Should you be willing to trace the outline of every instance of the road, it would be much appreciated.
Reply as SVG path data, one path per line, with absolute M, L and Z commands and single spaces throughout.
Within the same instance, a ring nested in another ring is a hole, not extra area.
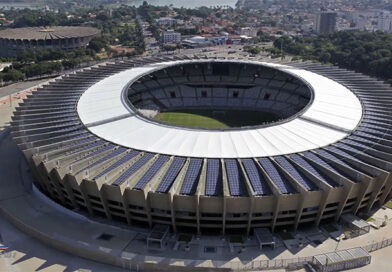
M 40 84 L 49 80 L 51 79 L 45 78 L 47 79 L 43 79 L 31 81 L 25 81 L 12 84 L 5 87 L 0 88 L 0 98 L 6 96 L 22 91 Z

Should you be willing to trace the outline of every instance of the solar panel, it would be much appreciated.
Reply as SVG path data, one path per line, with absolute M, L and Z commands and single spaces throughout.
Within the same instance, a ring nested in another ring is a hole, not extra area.
M 320 149 L 316 150 L 316 153 L 322 156 L 328 160 L 331 161 L 335 162 L 347 167 L 347 168 L 351 168 L 348 164 L 341 159 L 324 150 Z
M 185 159 L 180 157 L 175 157 L 167 172 L 161 182 L 156 191 L 158 192 L 162 192 L 167 193 L 177 176 L 181 169 L 184 163 Z
M 181 190 L 181 194 L 186 194 L 190 195 L 195 193 L 195 192 L 200 174 L 202 163 L 202 159 L 191 159 L 187 171 Z
M 353 159 L 353 160 L 357 160 L 359 159 L 342 150 L 343 149 L 353 152 L 357 154 L 364 154 L 363 152 L 352 147 L 344 144 L 339 143 L 341 144 L 338 144 L 339 148 L 333 147 L 328 147 L 327 149 L 341 155 L 342 156 Z M 347 163 L 350 167 L 355 169 L 359 172 L 365 173 L 366 174 L 370 176 L 373 176 L 373 173 L 369 172 L 362 168 L 360 168 L 351 163 Z M 369 163 L 367 164 L 371 165 L 373 164 Z M 366 163 L 368 162 L 364 161 L 362 161 Z
M 209 159 L 207 162 L 207 175 L 206 180 L 205 195 L 210 196 L 214 196 L 221 195 L 222 193 L 223 188 L 221 176 L 221 170 L 220 161 L 217 159 Z
M 356 136 L 349 136 L 351 137 L 348 139 L 352 139 L 363 143 L 364 142 L 369 144 L 373 144 L 374 142 L 364 138 Z
M 336 169 L 319 157 L 314 154 L 315 153 L 309 152 L 302 153 L 305 157 L 314 161 L 320 165 L 330 170 L 331 171 L 339 174 L 339 173 Z
M 71 163 L 74 164 L 75 164 L 79 162 L 88 158 L 90 158 L 94 156 L 114 148 L 114 145 L 110 144 L 109 144 L 105 146 L 100 146 L 100 148 L 99 149 L 92 152 L 90 151 L 92 150 L 88 151 L 92 153 L 90 153 L 86 152 L 86 153 L 81 156 L 83 157 L 81 157 Z M 99 147 L 99 145 L 95 146 L 93 147 Z M 86 148 L 89 149 L 91 148 Z M 80 150 L 79 152 L 81 152 Z
M 244 188 L 243 177 L 237 161 L 234 159 L 229 159 L 225 160 L 225 165 L 228 181 L 231 196 L 242 196 L 246 195 L 246 189 Z
M 360 128 L 359 126 L 359 130 L 364 132 L 372 134 L 384 136 L 382 135 L 386 134 L 382 132 L 374 129 L 368 128 L 370 127 L 361 126 Z
M 358 158 L 350 154 L 339 149 L 335 147 L 331 146 L 332 147 L 327 147 L 326 149 L 334 152 L 343 156 L 354 160 L 358 160 Z M 342 148 L 353 152 L 357 154 L 363 154 L 365 153 L 348 145 L 342 143 L 338 143 L 336 146 L 340 148 Z
M 347 172 L 337 168 L 331 166 L 329 162 L 334 162 L 338 163 L 343 166 L 349 169 L 351 168 L 348 164 L 344 162 L 335 156 L 329 153 L 324 150 L 318 149 L 320 150 L 316 150 L 317 154 L 323 158 L 325 160 L 324 163 L 327 167 L 328 168 L 334 172 L 351 180 L 355 182 L 359 181 L 358 180 L 356 176 L 352 173 Z
M 109 154 L 102 158 L 91 164 L 79 171 L 80 172 L 81 172 L 88 169 L 92 168 L 97 165 L 109 160 L 122 153 L 125 152 L 126 148 L 121 147 L 113 151 Z
M 151 180 L 162 166 L 169 158 L 169 157 L 164 155 L 160 155 L 156 161 L 153 164 L 142 177 L 137 183 L 134 187 L 134 189 L 143 189 L 146 185 L 146 184 L 150 182 Z
M 275 166 L 270 159 L 266 158 L 262 158 L 258 160 L 262 166 L 269 176 L 274 184 L 276 185 L 282 194 L 287 194 L 294 193 L 296 192 L 292 186 L 289 182 L 280 171 Z
M 355 135 L 359 135 L 360 136 L 369 138 L 374 139 L 383 139 L 379 137 L 374 135 L 359 131 L 357 131 L 353 134 Z
M 321 180 L 333 187 L 339 187 L 340 185 L 327 176 L 325 175 L 320 171 L 311 165 L 299 155 L 295 154 L 296 155 L 291 155 L 290 158 L 302 167 L 310 172 Z
M 284 157 L 279 156 L 281 157 L 276 157 L 275 159 L 291 176 L 308 190 L 310 191 L 314 191 L 318 189 L 316 185 L 303 174 L 295 168 L 295 166 Z
M 94 177 L 94 179 L 96 179 L 104 175 L 114 169 L 121 165 L 127 161 L 138 155 L 141 152 L 135 151 L 131 151 L 131 152 L 122 157 L 122 158 L 107 168 L 105 169 Z
M 257 195 L 271 195 L 271 191 L 269 187 L 267 182 L 262 174 L 255 164 L 255 162 L 251 159 L 245 159 L 244 161 L 243 159 L 243 164 L 246 171 L 248 177 L 252 185 L 253 189 Z
M 386 133 L 390 132 L 390 128 L 388 127 L 382 127 L 370 124 L 366 123 L 368 124 L 362 124 L 361 127 L 369 128 L 372 129 L 380 131 L 384 133 Z
M 368 150 L 374 150 L 373 147 L 371 147 L 355 141 L 347 139 L 348 140 L 342 141 L 345 143 L 359 148 L 356 149 L 359 149 L 365 152 Z

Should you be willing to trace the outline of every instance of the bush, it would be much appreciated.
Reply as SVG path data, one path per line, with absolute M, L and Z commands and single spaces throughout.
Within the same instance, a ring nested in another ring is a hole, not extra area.
M 3 73 L 2 74 L 2 80 L 5 81 L 19 81 L 24 79 L 25 77 L 25 75 L 21 72 L 19 70 L 13 69 L 9 69 L 7 72 Z

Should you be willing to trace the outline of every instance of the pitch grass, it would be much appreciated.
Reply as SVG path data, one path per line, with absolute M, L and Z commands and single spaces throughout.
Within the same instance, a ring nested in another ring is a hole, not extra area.
M 271 113 L 255 111 L 237 110 L 222 111 L 218 110 L 204 110 L 198 109 L 196 110 L 187 110 L 164 112 L 159 113 L 154 119 L 170 124 L 191 127 L 196 127 L 214 129 L 221 129 L 235 127 L 251 126 L 260 125 L 266 122 L 278 121 L 279 117 Z

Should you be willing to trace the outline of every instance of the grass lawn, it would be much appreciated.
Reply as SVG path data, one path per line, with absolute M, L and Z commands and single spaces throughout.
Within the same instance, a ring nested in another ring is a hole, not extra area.
M 230 238 L 230 243 L 243 243 L 243 239 L 242 235 L 231 235 Z
M 375 220 L 370 216 L 366 214 L 364 214 L 358 217 L 362 218 L 360 219 L 367 221 L 365 222 L 370 222 Z
M 285 232 L 282 231 L 278 232 L 278 234 L 281 238 L 283 240 L 289 240 L 294 239 L 293 235 L 288 232 Z
M 191 235 L 184 234 L 180 234 L 178 238 L 178 241 L 189 243 L 192 239 L 193 236 Z
M 392 209 L 392 201 L 388 201 L 387 204 L 386 202 L 384 206 L 389 208 Z
M 277 116 L 273 114 L 255 111 L 237 110 L 206 110 L 197 109 L 193 110 L 187 110 L 164 112 L 159 113 L 155 118 L 156 120 L 176 125 L 191 127 L 196 127 L 214 129 L 221 129 L 233 127 L 237 127 L 261 125 L 265 122 L 270 122 L 278 120 Z
M 227 125 L 212 118 L 195 114 L 188 113 L 174 112 L 164 112 L 159 114 L 154 118 L 157 120 L 176 125 L 191 127 L 214 128 L 227 128 Z
M 330 224 L 322 226 L 328 233 L 332 233 L 338 231 L 338 230 L 334 225 Z

